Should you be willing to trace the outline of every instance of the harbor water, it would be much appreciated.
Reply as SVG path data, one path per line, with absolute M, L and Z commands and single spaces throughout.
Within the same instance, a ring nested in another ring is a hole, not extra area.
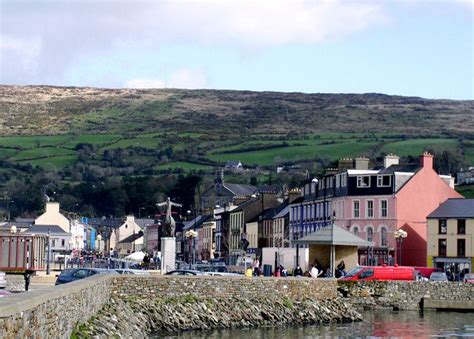
M 448 312 L 432 312 L 402 311 L 398 312 L 385 310 L 363 311 L 364 321 L 357 323 L 301 326 L 297 327 L 282 327 L 239 329 L 211 331 L 205 331 L 183 332 L 175 335 L 163 336 L 166 338 L 240 338 L 244 339 L 255 338 L 293 338 L 338 337 L 402 337 L 406 338 L 449 337 L 474 337 L 474 313 Z M 164 338 L 159 333 L 155 337 Z

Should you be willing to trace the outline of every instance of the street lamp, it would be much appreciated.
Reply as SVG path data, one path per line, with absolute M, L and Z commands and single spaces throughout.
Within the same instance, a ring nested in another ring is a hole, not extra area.
M 398 263 L 401 267 L 402 265 L 402 245 L 403 241 L 407 236 L 407 232 L 401 229 L 398 230 L 394 232 L 394 236 L 395 238 L 399 249 L 399 253 L 398 257 L 399 257 Z
M 8 216 L 7 214 L 8 218 L 8 221 L 12 220 L 11 219 L 10 211 L 10 207 L 9 206 L 14 203 L 14 200 L 11 200 L 7 202 L 7 210 Z
M 141 219 L 141 210 L 145 210 L 147 208 L 143 207 L 139 207 L 138 214 L 138 219 Z
M 10 229 L 10 232 L 13 236 L 16 232 L 17 234 L 17 227 L 14 225 L 12 225 Z
M 98 234 L 97 237 L 98 247 L 98 251 L 100 255 L 100 249 L 102 237 L 101 234 Z
M 185 237 L 193 239 L 192 240 L 192 263 L 194 266 L 195 262 L 195 239 L 198 235 L 198 232 L 197 232 L 193 230 L 189 230 L 185 232 Z

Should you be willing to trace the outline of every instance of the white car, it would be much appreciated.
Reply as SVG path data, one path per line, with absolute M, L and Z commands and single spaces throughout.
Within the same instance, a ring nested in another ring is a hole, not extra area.
M 0 289 L 2 289 L 6 288 L 7 283 L 6 280 L 6 276 L 5 272 L 0 272 Z

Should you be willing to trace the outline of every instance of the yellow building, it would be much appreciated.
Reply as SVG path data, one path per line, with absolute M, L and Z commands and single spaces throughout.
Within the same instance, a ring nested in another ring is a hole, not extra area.
M 449 199 L 443 203 L 427 217 L 428 221 L 428 232 L 427 236 L 428 246 L 428 261 L 427 266 L 440 268 L 451 272 L 455 278 L 463 275 L 464 273 L 473 271 L 474 262 L 473 258 L 474 254 L 474 199 Z

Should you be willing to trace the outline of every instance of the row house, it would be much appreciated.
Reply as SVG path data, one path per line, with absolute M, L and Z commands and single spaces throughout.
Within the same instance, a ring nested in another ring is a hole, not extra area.
M 432 212 L 428 216 L 428 266 L 435 267 L 452 272 L 454 276 L 461 278 L 466 273 L 473 272 L 474 262 L 474 199 L 448 199 Z
M 238 207 L 231 211 L 229 215 L 229 264 L 235 265 L 239 256 L 245 255 L 245 250 L 243 249 L 242 242 L 244 240 L 248 241 L 247 236 L 247 231 L 246 227 L 247 223 L 267 209 L 276 207 L 279 204 L 275 194 L 268 192 L 261 192 L 258 196 L 237 206 Z
M 454 189 L 454 181 L 452 177 L 438 175 L 433 168 L 433 156 L 425 152 L 420 158 L 420 164 L 400 165 L 398 156 L 390 155 L 385 157 L 383 166 L 369 169 L 369 160 L 365 158 L 356 159 L 354 168 L 347 168 L 348 159 L 342 159 L 344 170 L 334 171 L 318 179 L 307 180 L 304 184 L 301 197 L 290 206 L 291 239 L 296 240 L 321 228 L 332 224 L 341 227 L 374 244 L 373 246 L 359 249 L 359 264 L 368 264 L 395 263 L 396 254 L 400 250 L 403 254 L 400 265 L 426 266 L 426 216 L 442 202 L 449 198 L 461 197 Z M 402 248 L 397 249 L 397 243 L 393 233 L 400 228 L 408 232 L 408 236 L 401 244 Z

